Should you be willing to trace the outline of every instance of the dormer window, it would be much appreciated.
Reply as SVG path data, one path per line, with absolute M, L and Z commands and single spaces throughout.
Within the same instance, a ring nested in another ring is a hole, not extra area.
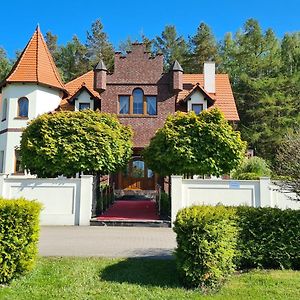
M 27 118 L 28 116 L 28 99 L 25 97 L 21 97 L 18 101 L 18 117 L 23 118 Z
M 132 95 L 125 95 L 119 96 L 119 114 L 140 115 L 157 115 L 157 97 L 155 96 L 150 96 L 144 95 L 144 93 L 142 89 L 138 88 L 133 91 Z

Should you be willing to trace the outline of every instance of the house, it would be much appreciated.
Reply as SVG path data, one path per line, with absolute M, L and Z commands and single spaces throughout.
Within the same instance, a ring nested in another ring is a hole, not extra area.
M 119 52 L 115 52 L 114 70 L 112 74 L 108 72 L 102 60 L 94 69 L 64 85 L 62 81 L 39 28 L 37 28 L 9 75 L 1 84 L 2 94 L 2 106 L 0 130 L 0 171 L 8 174 L 21 172 L 18 151 L 21 133 L 27 122 L 41 114 L 56 110 L 77 110 L 90 109 L 117 114 L 120 122 L 133 128 L 134 134 L 134 154 L 126 170 L 115 175 L 114 179 L 117 189 L 130 189 L 153 190 L 159 178 L 144 163 L 140 155 L 143 148 L 147 145 L 157 129 L 162 127 L 168 115 L 178 110 L 183 111 L 193 110 L 198 113 L 211 107 L 219 107 L 229 121 L 236 122 L 239 118 L 229 79 L 227 74 L 215 74 L 215 65 L 212 61 L 204 64 L 204 74 L 185 74 L 179 63 L 175 61 L 168 73 L 163 73 L 163 57 L 160 53 L 154 57 L 147 53 L 144 45 L 139 43 L 133 43 L 131 52 L 124 56 Z

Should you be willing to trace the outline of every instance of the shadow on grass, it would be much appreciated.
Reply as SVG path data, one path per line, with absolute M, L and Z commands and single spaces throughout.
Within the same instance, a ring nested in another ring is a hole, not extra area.
M 180 283 L 178 273 L 177 273 L 175 260 L 159 260 L 140 258 L 130 258 L 107 267 L 100 273 L 100 279 L 108 282 L 127 283 L 141 285 L 146 286 L 167 287 L 171 288 L 179 287 L 183 287 Z

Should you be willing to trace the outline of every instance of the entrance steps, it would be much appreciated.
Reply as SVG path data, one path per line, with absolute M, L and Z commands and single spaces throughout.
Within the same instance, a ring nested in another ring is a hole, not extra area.
M 153 227 L 170 227 L 170 221 L 161 220 L 157 212 L 156 201 L 149 199 L 139 199 L 127 198 L 123 197 L 124 199 L 115 201 L 109 209 L 99 216 L 94 218 L 90 220 L 90 225 L 95 226 L 122 226 Z
M 94 218 L 90 220 L 90 225 L 93 226 L 113 226 L 134 227 L 155 227 L 166 228 L 171 227 L 171 222 L 166 220 L 116 220 L 100 220 L 96 218 Z

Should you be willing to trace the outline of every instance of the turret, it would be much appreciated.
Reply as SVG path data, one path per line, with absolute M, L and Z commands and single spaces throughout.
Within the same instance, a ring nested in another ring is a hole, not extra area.
M 98 92 L 102 92 L 106 90 L 106 81 L 107 69 L 102 59 L 99 62 L 94 69 L 94 89 L 98 91 Z
M 172 78 L 173 90 L 178 92 L 183 90 L 183 70 L 181 66 L 177 60 L 173 63 L 171 70 L 172 76 Z

